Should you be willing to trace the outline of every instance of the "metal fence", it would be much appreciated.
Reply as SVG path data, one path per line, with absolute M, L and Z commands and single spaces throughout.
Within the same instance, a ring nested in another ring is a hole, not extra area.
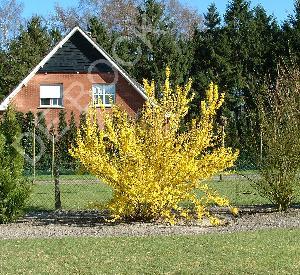
M 56 208 L 68 210 L 80 210 L 93 209 L 106 202 L 112 197 L 112 192 L 110 188 L 103 184 L 93 176 L 86 174 L 61 174 L 57 177 L 37 171 L 35 178 L 29 177 L 33 182 L 32 194 L 28 203 L 28 208 L 31 210 L 55 210 Z M 60 204 L 56 205 L 59 199 Z
M 66 210 L 88 210 L 97 209 L 109 201 L 112 197 L 113 193 L 111 188 L 104 184 L 95 177 L 86 173 L 81 173 L 79 169 L 73 171 L 60 169 L 58 178 L 52 175 L 50 170 L 44 171 L 36 171 L 35 177 L 27 176 L 32 180 L 34 179 L 32 194 L 27 206 L 31 210 L 41 210 L 50 211 L 59 208 Z M 269 202 L 259 195 L 258 191 L 254 187 L 253 182 L 258 176 L 257 170 L 250 170 L 231 171 L 217 175 L 208 180 L 208 184 L 222 195 L 228 197 L 233 205 L 239 205 L 268 204 Z M 58 195 L 60 204 L 57 205 Z
M 82 169 L 79 164 L 73 161 L 69 163 L 63 162 L 59 162 L 57 169 L 57 173 L 55 173 L 55 150 L 53 150 L 53 159 L 50 159 L 44 169 L 36 169 L 39 165 L 30 166 L 26 171 L 26 176 L 33 181 L 33 187 L 32 194 L 28 203 L 29 210 L 42 210 L 51 211 L 56 209 L 73 210 L 90 210 L 97 209 L 109 201 L 113 195 L 112 189 L 100 181 L 94 176 L 87 173 Z M 269 204 L 270 202 L 259 194 L 258 190 L 255 185 L 259 178 L 259 173 L 255 165 L 248 160 L 238 159 L 235 169 L 217 175 L 206 181 L 211 187 L 230 200 L 232 205 L 240 206 L 245 205 Z M 300 192 L 296 196 L 295 203 L 300 202 Z

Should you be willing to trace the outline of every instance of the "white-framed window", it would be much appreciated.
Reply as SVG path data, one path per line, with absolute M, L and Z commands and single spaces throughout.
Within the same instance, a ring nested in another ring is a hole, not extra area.
M 113 104 L 115 103 L 116 91 L 116 85 L 114 84 L 93 84 L 92 89 L 93 102 L 95 106 L 99 106 L 102 103 L 104 106 L 109 107 Z
M 40 106 L 43 107 L 62 107 L 63 105 L 63 85 L 61 84 L 44 84 L 40 85 Z

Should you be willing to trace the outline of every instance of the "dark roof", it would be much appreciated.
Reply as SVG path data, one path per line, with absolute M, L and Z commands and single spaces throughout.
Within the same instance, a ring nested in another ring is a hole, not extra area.
M 38 72 L 44 73 L 47 72 L 59 72 L 63 73 L 78 72 L 113 72 L 112 68 L 102 61 L 107 59 L 90 43 L 87 40 L 79 31 L 76 31 L 64 45 L 60 48 L 57 51 L 46 63 Z

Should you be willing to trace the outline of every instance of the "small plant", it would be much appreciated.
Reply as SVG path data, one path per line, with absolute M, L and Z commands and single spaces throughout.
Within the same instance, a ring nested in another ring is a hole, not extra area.
M 0 126 L 0 203 L 0 223 L 5 223 L 13 221 L 21 215 L 26 201 L 29 196 L 31 188 L 29 182 L 24 178 L 23 174 L 24 158 L 23 149 L 21 145 L 21 130 L 16 118 L 16 114 L 12 107 L 9 107 Z
M 261 179 L 256 181 L 256 186 L 260 193 L 267 198 L 273 203 L 277 205 L 279 210 L 284 211 L 290 206 L 294 198 L 296 185 L 299 185 L 299 179 L 298 174 L 300 166 L 300 94 L 300 75 L 298 69 L 292 69 L 280 68 L 278 79 L 274 88 L 265 90 L 258 102 L 260 128 L 261 148 L 257 150 L 256 157 L 260 173 Z
M 71 150 L 71 154 L 83 164 L 89 172 L 93 174 L 112 187 L 114 196 L 108 207 L 116 219 L 143 220 L 165 220 L 172 224 L 176 222 L 178 217 L 191 218 L 195 216 L 200 219 L 204 216 L 208 216 L 212 224 L 219 224 L 218 220 L 210 215 L 207 206 L 213 204 L 229 206 L 229 202 L 210 189 L 203 181 L 214 174 L 232 166 L 238 155 L 228 148 L 224 148 L 213 132 L 215 116 L 223 101 L 224 95 L 219 95 L 217 86 L 211 84 L 207 92 L 206 101 L 201 102 L 202 114 L 189 125 L 186 130 L 182 131 L 182 122 L 187 114 L 192 98 L 188 96 L 191 88 L 191 81 L 184 87 L 171 88 L 169 79 L 171 70 L 167 69 L 165 83 L 160 92 L 156 91 L 154 82 L 143 81 L 148 98 L 137 119 L 131 117 L 117 106 L 113 106 L 111 114 L 103 109 L 104 123 L 103 129 L 99 129 L 97 122 L 97 116 L 95 108 L 90 108 L 86 123 L 82 132 L 78 130 L 77 145 Z M 188 201 L 194 206 L 193 210 L 182 207 L 182 202 Z M 202 190 L 204 195 L 199 199 L 195 193 L 196 188 Z

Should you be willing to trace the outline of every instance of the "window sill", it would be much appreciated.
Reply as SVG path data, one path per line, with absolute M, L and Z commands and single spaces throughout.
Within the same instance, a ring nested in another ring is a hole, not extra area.
M 104 105 L 105 108 L 112 108 L 113 105 Z M 102 108 L 102 106 L 96 105 L 95 108 Z
M 40 106 L 36 109 L 64 109 L 64 106 Z

